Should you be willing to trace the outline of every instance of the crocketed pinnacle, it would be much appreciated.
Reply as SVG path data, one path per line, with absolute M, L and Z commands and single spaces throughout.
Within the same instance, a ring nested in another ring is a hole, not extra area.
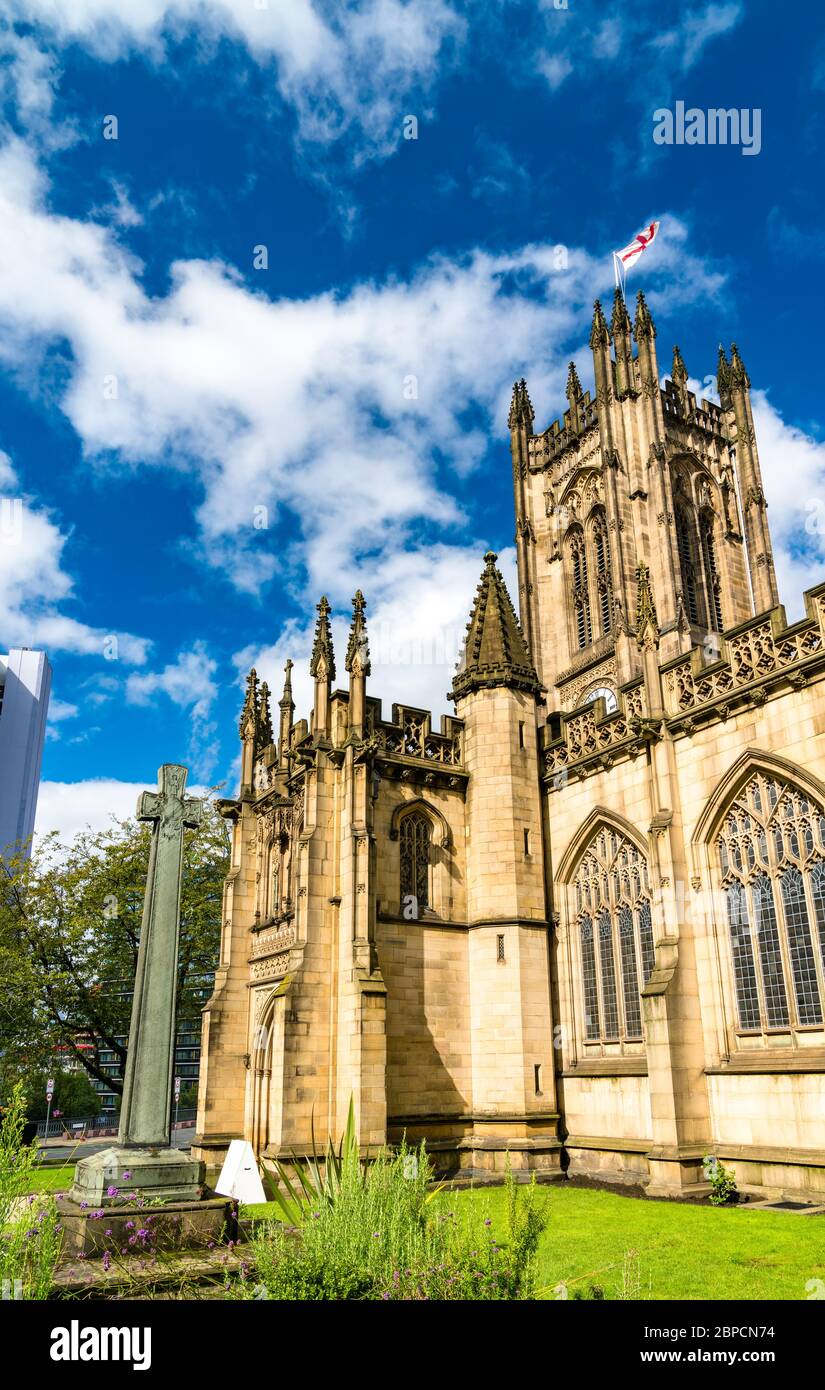
M 658 644 L 659 632 L 654 600 L 650 584 L 650 573 L 647 565 L 641 562 L 636 568 L 637 590 L 636 631 L 637 642 L 640 648 L 651 647 Z
M 645 338 L 656 339 L 656 329 L 644 296 L 643 292 L 639 291 L 637 295 L 637 306 L 635 320 L 635 335 L 637 342 Z
M 720 343 L 718 351 L 717 372 L 717 386 L 720 399 L 723 403 L 729 397 L 730 389 L 730 369 L 726 357 L 723 345 Z
M 251 668 L 247 677 L 245 697 L 239 723 L 239 732 L 242 739 L 255 734 L 258 724 L 259 699 L 258 682 L 258 676 L 255 668 Z
M 743 389 L 749 389 L 751 384 L 743 362 L 736 344 L 732 342 L 731 349 L 730 378 L 730 386 L 734 389 L 738 388 Z
M 614 297 L 611 324 L 612 331 L 614 338 L 618 336 L 629 336 L 631 332 L 631 322 L 623 296 L 618 286 L 614 293 Z
M 489 551 L 485 556 L 485 567 L 478 586 L 461 659 L 452 687 L 452 698 L 457 700 L 479 689 L 500 686 L 539 693 L 540 685 L 517 617 L 501 574 L 496 565 L 497 555 Z
M 580 399 L 583 393 L 575 364 L 572 360 L 569 365 L 566 387 L 566 395 L 571 406 Z
M 267 683 L 263 682 L 260 687 L 258 715 L 257 740 L 260 748 L 267 748 L 273 741 L 273 734 L 270 707 L 270 691 Z
M 291 673 L 293 666 L 292 660 L 288 659 L 285 665 L 285 677 L 282 697 L 279 702 L 279 707 L 283 710 L 287 710 L 294 711 L 294 705 L 292 687 Z
M 671 378 L 675 386 L 682 387 L 686 386 L 688 379 L 688 373 L 685 364 L 678 346 L 674 346 Z
M 316 623 L 310 666 L 310 673 L 313 677 L 334 681 L 336 676 L 334 654 L 329 620 L 330 606 L 325 594 L 317 605 L 318 616 Z
M 594 302 L 594 311 L 590 339 L 590 346 L 592 350 L 610 345 L 610 334 L 600 301 L 597 298 Z
M 535 415 L 528 391 L 526 382 L 524 378 L 514 383 L 508 420 L 508 428 L 511 430 L 520 425 L 526 426 L 528 433 L 532 433 L 532 427 Z
M 359 588 L 352 599 L 353 613 L 344 668 L 351 674 L 367 676 L 371 673 L 369 647 L 366 626 L 365 613 L 366 603 L 362 592 Z

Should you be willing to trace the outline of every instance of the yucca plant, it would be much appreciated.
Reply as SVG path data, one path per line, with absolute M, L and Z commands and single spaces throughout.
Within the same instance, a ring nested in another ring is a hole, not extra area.
M 311 1124 L 312 1156 L 301 1161 L 292 1149 L 292 1176 L 282 1161 L 274 1160 L 274 1174 L 265 1171 L 264 1177 L 273 1203 L 277 1208 L 281 1220 L 293 1227 L 302 1226 L 309 1215 L 334 1204 L 341 1196 L 344 1176 L 353 1177 L 356 1172 L 363 1173 L 366 1165 L 362 1163 L 355 1119 L 354 1100 L 351 1095 L 345 1128 L 336 1150 L 332 1136 L 328 1134 L 322 1167 L 319 1160 L 314 1127 L 314 1111 Z M 420 1153 L 404 1150 L 404 1157 L 427 1166 L 423 1145 Z M 432 1188 L 425 1200 L 426 1205 L 442 1190 L 444 1183 L 439 1183 Z
M 314 1111 L 311 1124 L 312 1156 L 303 1161 L 292 1151 L 293 1177 L 281 1161 L 274 1160 L 275 1181 L 268 1171 L 265 1176 L 272 1200 L 284 1222 L 292 1226 L 301 1226 L 309 1213 L 336 1202 L 341 1190 L 343 1173 L 348 1165 L 360 1165 L 360 1148 L 356 1129 L 354 1100 L 351 1096 L 345 1129 L 337 1149 L 331 1135 L 328 1135 L 322 1166 L 320 1165 L 314 1127 Z

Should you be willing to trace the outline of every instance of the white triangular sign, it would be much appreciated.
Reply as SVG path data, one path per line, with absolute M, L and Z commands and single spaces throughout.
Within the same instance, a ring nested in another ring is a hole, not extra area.
M 252 1146 L 248 1141 L 232 1140 L 215 1189 L 218 1194 L 227 1196 L 245 1204 L 264 1203 L 266 1198 Z

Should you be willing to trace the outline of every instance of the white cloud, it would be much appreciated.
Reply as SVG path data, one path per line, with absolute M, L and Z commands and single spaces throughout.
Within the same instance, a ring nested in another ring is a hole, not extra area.
M 156 65 L 169 61 L 174 41 L 195 34 L 203 58 L 213 57 L 221 39 L 242 45 L 254 62 L 271 71 L 279 96 L 295 109 L 299 141 L 305 144 L 326 143 L 346 135 L 352 158 L 388 153 L 398 144 L 410 96 L 427 90 L 449 68 L 452 46 L 460 44 L 466 28 L 457 6 L 445 0 L 307 0 L 139 0 L 72 0 L 7 0 L 7 15 L 34 24 L 40 41 L 60 46 L 78 43 L 100 61 L 114 62 L 137 52 Z
M 109 829 L 113 818 L 124 819 L 134 816 L 139 796 L 143 791 L 157 786 L 155 769 L 147 768 L 147 780 L 143 782 L 127 782 L 109 778 L 96 778 L 73 783 L 45 781 L 40 784 L 36 819 L 35 836 L 57 830 L 62 841 L 68 841 L 80 832 L 89 828 L 95 831 Z M 194 785 L 187 788 L 187 794 L 196 797 L 206 795 L 206 787 Z
M 158 694 L 164 694 L 176 705 L 188 713 L 192 726 L 189 756 L 193 761 L 197 774 L 204 777 L 210 777 L 217 760 L 218 750 L 216 740 L 217 728 L 211 717 L 212 706 L 216 694 L 215 675 L 217 664 L 209 655 L 204 642 L 196 642 L 191 650 L 180 653 L 176 661 L 169 664 L 159 672 L 131 673 L 127 679 L 125 689 L 127 701 L 133 705 L 151 706 Z
M 825 444 L 784 420 L 764 392 L 757 390 L 752 393 L 752 406 L 765 494 L 768 501 L 768 520 L 771 531 L 780 597 L 791 621 L 804 617 L 803 590 L 823 582 L 825 578 Z
M 389 721 L 393 702 L 429 709 L 435 715 L 455 711 L 448 696 L 483 564 L 485 542 L 464 547 L 439 544 L 416 551 L 400 551 L 382 558 L 380 564 L 348 565 L 338 586 L 342 594 L 351 595 L 359 585 L 365 593 L 371 664 L 368 693 L 383 700 L 383 718 Z M 308 612 L 306 623 L 289 622 L 273 645 L 249 645 L 233 658 L 239 672 L 239 692 L 248 669 L 254 665 L 273 693 L 273 717 L 277 721 L 277 702 L 282 691 L 286 658 L 295 662 L 292 679 L 297 718 L 309 718 L 313 697 L 313 682 L 308 670 L 316 615 Z M 344 666 L 351 611 L 345 598 L 332 617 L 337 685 L 346 689 L 349 679 Z M 514 603 L 517 599 L 514 549 L 507 548 L 498 561 Z
M 63 566 L 63 551 L 67 538 L 44 508 L 39 508 L 24 494 L 9 456 L 0 452 L 0 619 L 0 630 L 7 645 L 42 648 L 50 652 L 61 650 L 103 658 L 114 655 L 130 664 L 140 664 L 145 660 L 149 644 L 146 640 L 127 633 L 114 633 L 90 626 L 62 612 L 62 606 L 73 598 L 73 581 Z
M 341 599 L 340 575 L 356 560 L 392 555 L 461 522 L 460 506 L 437 475 L 441 459 L 462 478 L 478 463 L 491 433 L 502 435 L 511 380 L 534 364 L 530 385 L 540 413 L 562 397 L 569 341 L 582 341 L 594 292 L 609 288 L 609 261 L 570 247 L 564 269 L 551 245 L 537 244 L 496 256 L 477 249 L 454 261 L 435 257 L 408 280 L 358 284 L 347 294 L 322 293 L 300 301 L 270 300 L 246 287 L 229 267 L 197 260 L 176 263 L 168 296 L 149 298 L 140 282 L 140 268 L 109 228 L 50 214 L 44 182 L 23 144 L 13 141 L 0 156 L 0 322 L 11 361 L 29 365 L 52 339 L 69 342 L 74 365 L 62 406 L 90 455 L 104 459 L 114 452 L 137 468 L 177 466 L 199 474 L 204 494 L 198 513 L 201 555 L 253 593 L 280 563 L 291 577 L 305 567 L 309 593 L 328 587 Z M 648 255 L 673 308 L 718 294 L 721 280 L 685 249 L 685 227 L 674 217 Z M 287 519 L 291 544 L 285 549 L 276 523 Z M 468 429 L 466 412 L 475 410 L 478 420 Z M 103 388 L 114 379 L 118 398 Z

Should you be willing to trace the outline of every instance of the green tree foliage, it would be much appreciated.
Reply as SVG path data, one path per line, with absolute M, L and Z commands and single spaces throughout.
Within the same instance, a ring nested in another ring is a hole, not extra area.
M 48 1076 L 55 1081 L 51 1114 L 57 1111 L 64 1117 L 95 1117 L 100 1111 L 100 1096 L 92 1085 L 87 1072 L 77 1070 L 62 1072 L 54 1068 L 48 1072 L 39 1070 L 29 1073 L 23 1078 L 27 1097 L 27 1119 L 37 1121 L 45 1120 L 47 1112 L 46 1083 Z
M 7 1092 L 18 1076 L 44 1068 L 50 1075 L 60 1055 L 77 1058 L 89 1075 L 119 1092 L 123 1083 L 101 1065 L 101 1050 L 110 1050 L 122 1066 L 127 1052 L 123 1039 L 128 1035 L 151 833 L 150 826 L 132 819 L 114 821 L 110 830 L 80 832 L 68 846 L 54 832 L 36 842 L 30 861 L 20 857 L 0 863 L 0 1092 Z M 208 993 L 219 950 L 222 886 L 229 859 L 227 828 L 211 798 L 199 829 L 185 832 L 178 979 L 178 1023 L 196 1021 Z

